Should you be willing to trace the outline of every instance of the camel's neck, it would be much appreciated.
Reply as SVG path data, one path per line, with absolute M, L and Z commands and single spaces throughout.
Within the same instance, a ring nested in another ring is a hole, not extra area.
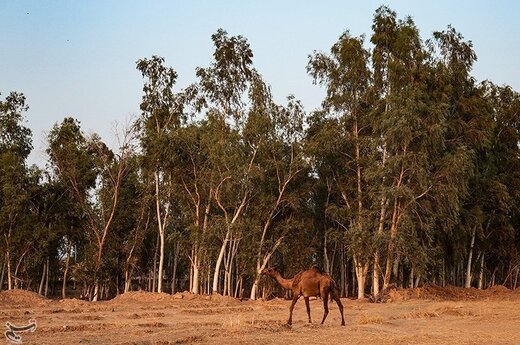
M 285 289 L 286 289 L 290 290 L 292 287 L 292 279 L 286 279 L 282 277 L 280 273 L 277 273 L 274 277 L 274 278 L 278 283 L 280 285 Z

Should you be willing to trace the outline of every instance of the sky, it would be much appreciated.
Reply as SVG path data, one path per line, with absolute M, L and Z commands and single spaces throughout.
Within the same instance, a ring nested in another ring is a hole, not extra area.
M 115 147 L 116 123 L 119 128 L 139 114 L 143 80 L 134 65 L 138 59 L 155 55 L 163 56 L 178 73 L 177 91 L 196 81 L 194 68 L 209 66 L 213 51 L 211 36 L 218 28 L 223 28 L 231 35 L 242 35 L 248 39 L 254 54 L 254 65 L 271 87 L 276 100 L 281 103 L 291 93 L 301 100 L 308 112 L 318 108 L 325 91 L 313 83 L 305 68 L 312 51 L 327 52 L 345 29 L 355 36 L 365 34 L 369 38 L 374 11 L 381 5 L 388 5 L 400 18 L 411 15 L 425 40 L 435 31 L 445 29 L 449 23 L 472 42 L 478 58 L 472 74 L 479 80 L 488 79 L 500 85 L 507 84 L 520 91 L 520 22 L 518 18 L 520 1 L 445 0 L 429 1 L 339 1 L 284 0 L 175 1 L 92 0 L 84 1 L 0 0 L 0 100 L 13 90 L 24 93 L 30 108 L 26 115 L 26 125 L 32 129 L 34 150 L 29 158 L 29 164 L 44 165 L 47 160 L 45 153 L 47 134 L 52 126 L 67 116 L 77 117 L 86 133 L 98 133 L 110 146 Z

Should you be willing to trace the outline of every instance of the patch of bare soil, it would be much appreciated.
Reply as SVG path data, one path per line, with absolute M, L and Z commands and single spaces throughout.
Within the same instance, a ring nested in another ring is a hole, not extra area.
M 187 293 L 174 295 L 138 292 L 121 295 L 111 301 L 89 302 L 76 300 L 50 301 L 30 293 L 14 292 L 0 294 L 3 301 L 0 308 L 0 323 L 10 322 L 22 326 L 30 319 L 36 319 L 38 327 L 34 333 L 22 333 L 23 344 L 216 344 L 280 344 L 287 345 L 332 343 L 393 345 L 404 344 L 422 344 L 427 345 L 450 344 L 463 345 L 478 344 L 505 345 L 518 344 L 518 326 L 520 322 L 520 290 L 514 292 L 501 287 L 480 291 L 474 289 L 442 288 L 431 286 L 418 289 L 390 291 L 397 298 L 390 303 L 369 303 L 362 301 L 344 299 L 346 327 L 340 326 L 341 320 L 336 303 L 329 303 L 330 312 L 324 325 L 320 324 L 323 313 L 323 302 L 319 299 L 311 300 L 310 305 L 313 324 L 308 323 L 304 300 L 298 301 L 294 311 L 292 327 L 286 325 L 291 301 L 280 299 L 265 301 L 241 301 L 219 296 L 197 296 Z M 44 301 L 22 307 L 12 301 Z M 6 302 L 8 295 L 14 298 Z

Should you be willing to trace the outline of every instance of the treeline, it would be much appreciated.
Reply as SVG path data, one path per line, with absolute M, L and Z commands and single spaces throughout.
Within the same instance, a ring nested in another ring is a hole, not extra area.
M 272 285 L 259 274 L 265 267 L 274 266 L 289 275 L 315 263 L 333 275 L 345 296 L 364 297 L 392 284 L 408 287 L 429 283 L 484 288 L 494 284 L 517 287 L 520 267 L 520 96 L 511 87 L 476 81 L 471 72 L 476 56 L 471 43 L 450 26 L 424 42 L 410 16 L 400 20 L 392 10 L 382 6 L 375 12 L 370 40 L 344 32 L 328 53 L 315 52 L 309 56 L 308 74 L 327 91 L 321 108 L 307 115 L 300 101 L 290 95 L 284 105 L 275 103 L 268 85 L 253 65 L 253 53 L 246 39 L 219 30 L 211 37 L 215 48 L 211 65 L 196 69 L 197 82 L 179 91 L 175 86 L 178 74 L 158 56 L 136 62 L 144 81 L 140 118 L 120 131 L 118 151 L 111 150 L 98 135 L 85 135 L 78 120 L 69 117 L 54 125 L 48 136 L 48 164 L 44 169 L 27 166 L 27 158 L 32 149 L 31 131 L 24 126 L 25 96 L 14 91 L 0 102 L 0 289 L 27 288 L 45 295 L 72 295 L 93 300 L 110 298 L 119 293 L 134 290 L 205 293 L 256 298 L 269 292 Z

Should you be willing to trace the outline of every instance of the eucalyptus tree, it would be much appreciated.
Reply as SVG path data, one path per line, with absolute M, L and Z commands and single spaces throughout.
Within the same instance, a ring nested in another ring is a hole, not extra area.
M 119 155 L 114 154 L 95 134 L 90 137 L 86 137 L 81 130 L 79 122 L 71 118 L 65 118 L 61 124 L 56 124 L 49 134 L 49 146 L 47 150 L 55 174 L 66 184 L 70 194 L 81 210 L 85 218 L 89 242 L 94 244 L 90 259 L 93 265 L 90 272 L 94 275 L 94 284 L 92 294 L 93 301 L 98 299 L 103 276 L 104 254 L 105 245 L 113 225 L 114 218 L 117 211 L 122 181 L 126 173 L 127 163 L 130 148 L 126 141 L 122 144 Z
M 301 201 L 305 196 L 304 191 L 308 165 L 305 159 L 303 147 L 303 127 L 305 115 L 302 104 L 292 96 L 288 96 L 288 103 L 286 107 L 262 103 L 252 107 L 244 133 L 245 138 L 258 150 L 258 157 L 255 167 L 254 181 L 257 188 L 257 194 L 248 214 L 259 224 L 252 226 L 260 231 L 254 231 L 255 236 L 250 239 L 256 250 L 256 267 L 250 298 L 256 299 L 257 288 L 262 272 L 275 252 L 289 235 L 289 241 L 297 234 L 290 231 L 295 229 L 291 218 L 294 210 L 300 207 Z M 262 100 L 271 98 L 261 96 Z
M 488 111 L 488 119 L 493 122 L 488 128 L 488 134 L 489 143 L 477 152 L 474 174 L 471 179 L 470 184 L 472 198 L 466 202 L 469 216 L 462 220 L 470 224 L 471 234 L 470 244 L 467 248 L 467 256 L 465 282 L 465 287 L 470 287 L 475 278 L 474 269 L 478 266 L 471 261 L 476 255 L 479 268 L 478 283 L 479 288 L 483 288 L 483 278 L 486 262 L 490 263 L 495 274 L 499 268 L 503 268 L 505 262 L 512 263 L 518 253 L 515 243 L 516 236 L 514 219 L 518 217 L 519 211 L 518 204 L 519 196 L 518 189 L 520 182 L 520 170 L 519 149 L 520 137 L 518 129 L 518 107 L 520 103 L 520 96 L 508 86 L 501 87 L 488 82 L 482 85 L 485 90 L 485 98 L 489 102 Z M 513 273 L 508 272 L 509 277 Z
M 181 217 L 186 218 L 189 240 L 191 247 L 188 255 L 190 263 L 190 291 L 196 294 L 200 293 L 200 277 L 201 265 L 208 265 L 209 244 L 207 243 L 209 232 L 211 211 L 213 200 L 213 193 L 216 187 L 215 183 L 217 175 L 208 159 L 215 140 L 212 136 L 219 132 L 213 127 L 214 122 L 206 120 L 192 123 L 177 130 L 171 138 L 172 146 L 172 157 L 176 162 L 175 183 L 179 186 L 178 201 Z
M 369 52 L 364 48 L 363 38 L 353 37 L 346 31 L 332 47 L 330 56 L 322 53 L 315 53 L 310 59 L 307 69 L 315 81 L 326 87 L 327 91 L 323 105 L 323 109 L 333 120 L 334 125 L 339 127 L 333 131 L 328 131 L 327 126 L 323 127 L 324 132 L 319 135 L 335 135 L 335 139 L 329 138 L 327 146 L 336 157 L 332 168 L 334 188 L 341 197 L 338 207 L 344 209 L 340 212 L 335 212 L 336 216 L 340 214 L 347 217 L 335 217 L 336 221 L 349 233 L 349 245 L 353 257 L 358 284 L 358 297 L 363 299 L 370 257 L 366 255 L 367 240 L 370 235 L 370 225 L 367 219 L 371 208 L 368 202 L 365 169 L 370 159 L 372 147 L 371 128 L 368 119 L 368 108 L 371 97 L 370 93 L 371 73 L 369 67 Z M 337 151 L 335 145 L 341 145 Z M 344 142 L 337 143 L 336 139 Z
M 28 200 L 29 196 L 27 192 L 27 175 L 26 160 L 32 148 L 31 130 L 23 124 L 24 119 L 23 114 L 28 108 L 24 94 L 12 92 L 0 103 L 0 230 L 5 250 L 2 265 L 7 267 L 7 277 L 8 289 L 13 288 L 13 239 L 23 240 L 23 236 L 20 232 L 27 213 Z
M 184 119 L 183 113 L 184 99 L 182 94 L 174 94 L 173 87 L 177 78 L 177 74 L 173 68 L 164 66 L 164 57 L 153 56 L 149 59 L 141 59 L 137 61 L 137 67 L 145 80 L 140 108 L 143 114 L 139 120 L 141 131 L 141 143 L 143 151 L 143 157 L 144 171 L 153 174 L 155 189 L 155 207 L 160 249 L 157 291 L 162 292 L 164 259 L 165 251 L 165 231 L 173 220 L 172 209 L 172 165 L 176 163 L 171 161 L 169 139 L 171 132 L 180 127 Z
M 215 182 L 216 186 L 213 192 L 213 199 L 219 212 L 226 229 L 216 261 L 213 276 L 212 290 L 215 294 L 218 290 L 221 266 L 226 253 L 230 259 L 235 256 L 240 237 L 235 231 L 251 197 L 252 192 L 251 175 L 258 148 L 243 142 L 240 138 L 247 116 L 247 108 L 250 97 L 253 82 L 260 83 L 261 79 L 252 64 L 253 53 L 246 39 L 241 36 L 233 36 L 229 37 L 226 31 L 220 29 L 211 36 L 215 49 L 210 67 L 195 69 L 199 82 L 192 86 L 190 93 L 195 94 L 196 105 L 199 110 L 205 110 L 208 121 L 214 123 L 215 133 L 215 142 L 208 158 L 218 175 Z
M 379 103 L 374 112 L 374 131 L 380 140 L 379 188 L 378 192 L 381 196 L 380 222 L 377 233 L 382 234 L 381 229 L 388 228 L 385 238 L 386 246 L 386 256 L 384 274 L 384 288 L 389 285 L 392 273 L 399 264 L 401 258 L 398 253 L 406 253 L 406 246 L 411 242 L 403 241 L 409 234 L 413 237 L 418 228 L 422 231 L 428 231 L 430 223 L 421 221 L 418 211 L 434 211 L 420 206 L 425 198 L 430 203 L 434 200 L 449 201 L 440 193 L 435 193 L 446 180 L 456 178 L 448 175 L 443 170 L 447 164 L 442 155 L 445 138 L 445 121 L 447 109 L 444 99 L 440 96 L 435 82 L 436 72 L 429 62 L 429 53 L 424 47 L 412 18 L 397 20 L 395 13 L 384 7 L 376 11 L 373 28 L 374 32 L 371 39 L 375 46 L 373 55 L 375 88 L 379 97 Z
M 455 250 L 454 258 L 459 256 L 463 253 L 467 253 L 466 278 L 465 285 L 469 287 L 475 239 L 478 229 L 482 228 L 484 212 L 482 204 L 489 196 L 482 193 L 485 188 L 481 184 L 481 172 L 487 169 L 483 165 L 482 159 L 490 147 L 493 125 L 492 107 L 485 94 L 487 89 L 482 85 L 477 85 L 475 80 L 471 75 L 471 70 L 477 58 L 471 41 L 465 41 L 463 36 L 450 26 L 446 30 L 435 32 L 431 41 L 434 51 L 437 55 L 437 64 L 438 82 L 443 85 L 445 98 L 449 110 L 446 116 L 446 133 L 445 148 L 446 154 L 460 159 L 452 159 L 451 166 L 467 172 L 465 179 L 467 186 L 459 187 L 460 192 L 456 194 L 460 204 L 458 220 L 449 224 L 444 224 L 443 228 L 448 230 L 446 234 L 468 242 L 465 250 Z M 451 233 L 451 229 L 458 229 L 460 233 Z M 469 193 L 464 193 L 469 187 Z M 443 219 L 454 219 L 448 217 Z

